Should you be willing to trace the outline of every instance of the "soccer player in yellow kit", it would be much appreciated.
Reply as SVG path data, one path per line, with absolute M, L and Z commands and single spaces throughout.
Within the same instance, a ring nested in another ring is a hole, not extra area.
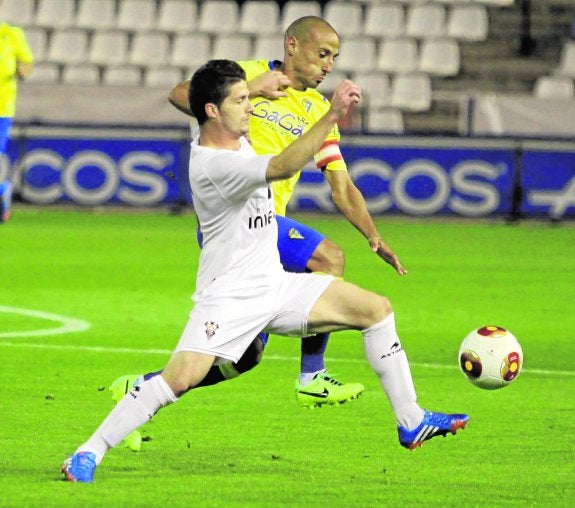
M 17 92 L 17 80 L 26 78 L 33 69 L 34 58 L 26 39 L 23 31 L 20 27 L 13 26 L 1 21 L 1 4 L 0 6 L 0 153 L 4 153 L 6 148 L 15 111 Z M 10 215 L 10 210 L 12 187 L 10 181 L 0 182 L 0 223 L 7 221 Z
M 239 63 L 246 73 L 253 110 L 250 120 L 250 141 L 257 154 L 277 154 L 297 139 L 321 118 L 329 108 L 329 101 L 315 89 L 331 71 L 339 50 L 339 38 L 333 27 L 321 18 L 309 16 L 294 21 L 286 31 L 284 62 L 259 60 Z M 344 271 L 344 255 L 337 245 L 313 229 L 285 216 L 287 203 L 300 176 L 299 172 L 289 179 L 272 183 L 275 210 L 278 226 L 278 247 L 282 264 L 288 272 L 322 272 L 342 278 Z M 366 238 L 371 250 L 392 266 L 400 276 L 407 273 L 392 250 L 387 246 L 379 234 L 368 211 L 364 198 L 351 179 L 339 148 L 339 130 L 335 127 L 315 156 L 316 167 L 323 171 L 331 187 L 333 200 L 346 217 Z M 304 407 L 315 407 L 326 404 L 338 404 L 357 398 L 365 388 L 361 383 L 341 383 L 325 370 L 324 356 L 329 334 L 321 333 L 301 340 L 301 366 L 295 392 L 298 403 Z M 237 376 L 258 364 L 268 335 L 261 333 L 238 362 L 215 365 L 197 387 L 214 384 Z M 158 374 L 154 372 L 142 376 L 123 376 L 114 381 L 111 387 L 113 399 L 119 401 L 133 385 Z M 169 99 L 173 105 L 188 115 L 192 115 L 188 94 L 190 81 L 178 84 L 171 92 Z M 139 433 L 128 437 L 125 444 L 133 449 L 140 449 Z

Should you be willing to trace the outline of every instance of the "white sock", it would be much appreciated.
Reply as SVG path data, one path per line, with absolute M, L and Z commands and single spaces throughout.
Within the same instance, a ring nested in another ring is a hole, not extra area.
M 407 357 L 402 347 L 396 331 L 394 313 L 390 313 L 385 319 L 362 332 L 367 359 L 378 377 L 395 414 L 398 425 L 411 429 L 417 427 L 424 417 L 424 410 L 419 407 Z
M 309 373 L 300 373 L 299 379 L 299 383 L 302 387 L 307 385 L 311 383 L 318 373 L 326 372 L 325 368 L 317 371 Z
M 144 382 L 126 394 L 110 413 L 86 443 L 80 446 L 76 451 L 89 451 L 95 453 L 97 465 L 101 462 L 107 450 L 116 446 L 129 434 L 151 419 L 160 408 L 172 403 L 177 399 L 170 387 L 164 380 L 160 374 Z

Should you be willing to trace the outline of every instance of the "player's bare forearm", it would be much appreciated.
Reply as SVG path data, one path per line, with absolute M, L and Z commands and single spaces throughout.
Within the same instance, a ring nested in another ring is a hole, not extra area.
M 29 76 L 32 71 L 34 67 L 34 63 L 32 62 L 27 63 L 19 62 L 16 67 L 16 72 L 19 79 L 22 80 L 26 79 Z
M 339 210 L 345 215 L 348 220 L 368 241 L 372 252 L 376 253 L 379 257 L 392 266 L 399 275 L 403 275 L 407 274 L 407 270 L 402 266 L 397 256 L 389 247 L 385 242 L 379 233 L 367 208 L 367 205 L 363 196 L 352 181 L 347 172 L 327 171 L 327 177 L 332 187 L 332 197 Z
M 174 87 L 173 87 L 169 94 L 168 99 L 169 102 L 180 111 L 184 113 L 189 116 L 193 116 L 190 106 L 188 93 L 189 95 L 190 80 L 179 83 Z

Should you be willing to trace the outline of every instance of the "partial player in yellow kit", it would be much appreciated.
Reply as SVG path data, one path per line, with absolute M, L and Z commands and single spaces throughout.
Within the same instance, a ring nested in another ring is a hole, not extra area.
M 287 96 L 272 100 L 262 97 L 255 97 L 251 101 L 254 108 L 250 122 L 250 137 L 254 150 L 259 154 L 277 153 L 297 139 L 329 109 L 329 101 L 313 87 L 300 91 L 288 86 L 284 91 Z M 331 171 L 348 170 L 339 149 L 340 134 L 336 126 L 314 158 L 317 168 Z M 283 181 L 273 182 L 275 209 L 278 215 L 285 216 L 287 205 L 293 194 L 295 186 L 302 172 L 298 172 L 294 177 Z M 249 81 L 266 72 L 281 69 L 282 62 L 258 60 L 256 61 L 242 61 L 238 62 L 244 70 Z

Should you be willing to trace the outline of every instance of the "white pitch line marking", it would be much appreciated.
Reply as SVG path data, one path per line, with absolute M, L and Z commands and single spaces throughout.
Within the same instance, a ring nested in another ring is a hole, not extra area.
M 113 348 L 101 346 L 61 345 L 19 343 L 0 341 L 0 346 L 24 348 L 79 351 L 112 354 L 116 353 L 121 354 L 171 355 L 174 351 L 165 349 L 157 349 Z M 575 371 L 548 370 L 542 369 L 522 369 L 521 373 L 575 377 Z M 434 369 L 443 369 L 450 370 L 459 369 L 458 365 L 452 365 L 410 362 L 411 367 Z M 325 359 L 330 362 L 336 362 L 364 364 L 367 360 L 361 359 L 340 357 L 336 358 L 330 357 Z M 290 361 L 299 362 L 301 358 L 269 354 L 264 356 L 264 360 L 283 361 Z
M 20 331 L 0 332 L 0 339 L 6 338 L 33 337 L 55 335 L 84 331 L 90 328 L 91 324 L 86 321 L 78 319 L 41 311 L 20 308 L 0 305 L 0 312 L 17 314 L 44 320 L 60 322 L 60 326 L 36 330 L 24 331 Z

